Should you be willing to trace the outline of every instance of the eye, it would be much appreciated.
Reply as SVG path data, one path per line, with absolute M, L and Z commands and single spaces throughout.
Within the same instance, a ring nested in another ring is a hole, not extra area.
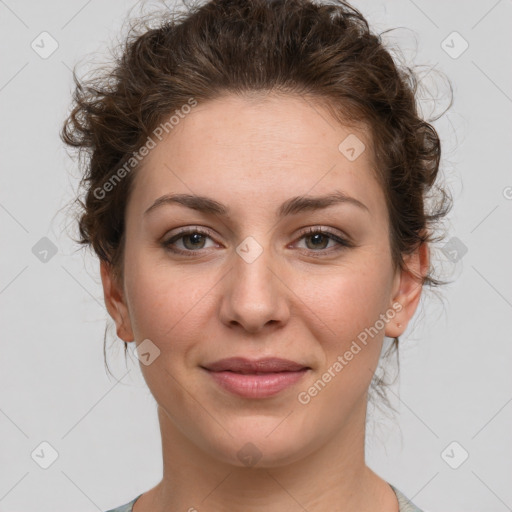
M 304 232 L 303 232 L 299 240 L 305 240 L 306 244 L 306 250 L 313 252 L 330 253 L 332 250 L 337 251 L 342 250 L 348 247 L 353 247 L 352 243 L 331 231 L 321 228 L 309 228 Z M 335 247 L 331 246 L 330 250 L 325 250 L 332 241 Z
M 213 240 L 209 231 L 199 228 L 185 228 L 160 244 L 167 250 L 177 254 L 190 255 L 195 252 L 199 252 L 203 249 L 209 248 L 205 244 L 207 239 Z M 349 247 L 353 247 L 353 244 L 349 241 L 331 231 L 321 228 L 309 228 L 301 234 L 299 240 L 306 240 L 306 250 L 310 253 L 321 253 L 321 255 L 342 250 Z M 334 244 L 329 249 L 329 243 Z M 181 244 L 182 248 L 176 247 Z
M 162 242 L 162 246 L 167 250 L 180 254 L 185 254 L 193 252 L 198 252 L 198 250 L 205 249 L 205 239 L 210 238 L 210 233 L 207 231 L 199 228 L 189 229 L 187 228 L 168 239 Z M 184 249 L 176 247 L 176 241 L 183 245 Z

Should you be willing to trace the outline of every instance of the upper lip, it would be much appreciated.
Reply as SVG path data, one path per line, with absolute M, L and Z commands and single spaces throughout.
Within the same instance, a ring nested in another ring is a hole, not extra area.
M 297 371 L 310 368 L 302 364 L 290 360 L 279 358 L 265 358 L 254 360 L 241 357 L 234 357 L 219 360 L 203 366 L 206 369 L 214 372 L 229 371 L 240 373 L 272 373 L 290 371 Z

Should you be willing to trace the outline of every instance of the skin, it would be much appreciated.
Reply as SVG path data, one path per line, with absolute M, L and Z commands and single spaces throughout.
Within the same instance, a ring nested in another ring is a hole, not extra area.
M 364 439 L 368 388 L 379 359 L 384 336 L 401 336 L 417 307 L 422 287 L 415 275 L 426 275 L 429 252 L 424 244 L 406 259 L 408 271 L 394 271 L 390 254 L 388 218 L 384 195 L 372 171 L 371 143 L 365 131 L 339 125 L 322 107 L 300 97 L 274 95 L 263 98 L 227 96 L 197 106 L 145 157 L 126 210 L 126 245 L 123 283 L 117 283 L 107 263 L 100 263 L 105 302 L 122 340 L 138 344 L 148 338 L 161 352 L 150 365 L 141 364 L 142 373 L 157 403 L 162 438 L 163 480 L 136 501 L 133 512 L 220 511 L 282 512 L 287 511 L 398 511 L 397 499 L 388 484 L 364 464 Z M 274 356 L 295 360 L 312 368 L 299 383 L 266 400 L 241 398 L 221 389 L 199 366 L 233 355 L 254 358 Z M 403 307 L 308 404 L 301 404 L 296 396 L 311 387 L 364 330 L 397 302 Z M 338 189 L 362 202 L 369 211 L 344 202 L 319 211 L 303 211 L 276 221 L 278 206 L 293 196 L 326 194 Z M 158 197 L 168 193 L 207 195 L 231 209 L 229 217 L 207 214 L 176 204 L 167 204 L 143 215 Z M 173 244 L 190 255 L 177 255 L 161 245 L 182 227 L 205 227 L 211 234 L 199 240 L 185 236 Z M 304 227 L 322 227 L 355 242 L 353 247 L 341 247 L 333 240 L 302 236 Z M 351 132 L 366 144 L 366 150 L 352 162 L 337 147 Z M 262 247 L 262 254 L 249 264 L 235 250 L 249 235 Z M 260 458 L 255 466 L 246 465 L 236 454 L 249 442 L 256 446 Z

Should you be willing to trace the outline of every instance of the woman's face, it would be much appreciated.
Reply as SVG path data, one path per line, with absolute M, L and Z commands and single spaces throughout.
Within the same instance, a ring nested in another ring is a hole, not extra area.
M 331 442 L 362 431 L 367 391 L 379 358 L 384 335 L 400 335 L 413 313 L 419 296 L 393 268 L 390 251 L 388 218 L 384 195 L 371 170 L 370 142 L 363 133 L 339 125 L 319 106 L 298 97 L 270 97 L 260 101 L 228 96 L 194 107 L 147 156 L 137 176 L 126 214 L 126 237 L 123 290 L 114 308 L 106 267 L 102 268 L 106 299 L 121 337 L 127 341 L 145 342 L 144 351 L 150 354 L 140 366 L 147 384 L 175 432 L 216 459 L 239 466 L 246 464 L 243 453 L 257 456 L 260 466 L 278 465 L 298 459 Z M 246 391 L 225 388 L 219 382 L 230 377 L 229 371 L 217 376 L 204 368 L 219 360 L 239 356 L 250 360 L 274 357 L 291 360 L 308 369 L 295 374 L 296 381 L 281 389 L 252 384 L 270 376 L 231 375 Z M 353 199 L 327 202 L 321 207 L 307 207 L 295 197 L 319 198 L 337 193 Z M 164 195 L 188 195 L 189 206 L 171 200 L 154 203 Z M 208 201 L 193 201 L 191 197 L 206 196 Z M 316 233 L 321 229 L 333 237 Z

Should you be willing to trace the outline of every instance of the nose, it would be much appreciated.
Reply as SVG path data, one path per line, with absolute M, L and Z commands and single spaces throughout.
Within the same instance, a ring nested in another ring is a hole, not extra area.
M 234 254 L 232 271 L 228 273 L 224 281 L 224 287 L 220 312 L 222 322 L 231 328 L 238 326 L 251 334 L 270 329 L 277 329 L 285 325 L 289 319 L 290 313 L 288 298 L 291 292 L 287 286 L 277 263 L 270 250 L 265 249 L 254 259 L 245 257 L 243 252 Z

